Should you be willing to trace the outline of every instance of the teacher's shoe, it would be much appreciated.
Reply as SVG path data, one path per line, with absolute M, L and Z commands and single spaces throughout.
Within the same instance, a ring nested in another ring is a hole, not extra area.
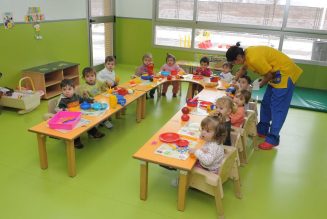
M 274 147 L 278 145 L 274 145 L 267 142 L 264 142 L 260 144 L 259 145 L 258 147 L 263 150 L 270 150 Z

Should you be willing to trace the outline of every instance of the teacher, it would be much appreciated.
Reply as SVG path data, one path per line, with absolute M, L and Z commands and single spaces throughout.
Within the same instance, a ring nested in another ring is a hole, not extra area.
M 268 85 L 261 104 L 260 113 L 260 121 L 257 126 L 258 136 L 266 139 L 263 143 L 259 144 L 259 148 L 265 150 L 269 150 L 279 145 L 280 139 L 279 134 L 287 115 L 296 81 L 297 81 L 303 70 L 297 66 L 287 55 L 273 48 L 266 46 L 252 46 L 245 49 L 241 48 L 239 42 L 236 45 L 229 48 L 226 53 L 227 61 L 231 62 L 234 64 L 242 65 L 240 69 L 236 74 L 235 79 L 237 81 L 239 77 L 245 74 L 248 69 L 263 77 L 259 84 L 260 88 L 268 83 Z

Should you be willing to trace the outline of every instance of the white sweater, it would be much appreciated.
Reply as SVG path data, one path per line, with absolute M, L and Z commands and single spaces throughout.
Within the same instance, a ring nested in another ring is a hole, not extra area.
M 99 72 L 97 74 L 97 80 L 101 82 L 109 82 L 114 84 L 115 82 L 115 71 L 110 71 L 106 68 L 103 69 Z
M 224 72 L 220 73 L 220 75 L 218 76 L 222 77 L 220 78 L 229 83 L 233 80 L 234 77 L 230 72 L 226 73 L 222 73 Z
M 194 154 L 197 158 L 202 166 L 208 170 L 216 172 L 219 168 L 222 161 L 224 157 L 224 148 L 216 142 L 206 142 L 202 148 L 201 149 L 197 149 Z

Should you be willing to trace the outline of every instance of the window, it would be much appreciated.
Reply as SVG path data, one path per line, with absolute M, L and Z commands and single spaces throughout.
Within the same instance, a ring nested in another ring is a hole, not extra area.
M 327 52 L 327 11 L 327 1 L 315 0 L 305 1 L 307 0 L 155 0 L 156 13 L 154 17 L 154 44 L 160 46 L 165 46 L 189 49 L 193 51 L 207 51 L 224 54 L 229 47 L 239 41 L 243 47 L 258 45 L 266 45 L 283 51 L 292 58 L 302 60 L 307 60 L 319 63 L 327 63 L 327 59 L 322 54 Z

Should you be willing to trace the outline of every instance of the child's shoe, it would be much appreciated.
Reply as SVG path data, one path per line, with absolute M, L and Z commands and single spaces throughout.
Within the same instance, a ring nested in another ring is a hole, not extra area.
M 95 133 L 91 133 L 89 134 L 90 136 L 91 137 L 96 139 L 101 138 L 105 136 L 105 134 L 97 130 Z
M 84 146 L 80 140 L 80 138 L 76 138 L 75 140 L 74 138 L 74 147 L 77 149 L 82 149 Z
M 160 95 L 165 96 L 166 96 L 166 93 L 163 93 Z
M 109 129 L 113 128 L 113 124 L 108 120 L 107 119 L 104 123 L 103 121 L 103 125 L 107 128 Z
M 173 96 L 174 98 L 178 96 L 177 95 L 176 93 L 173 93 Z
M 155 95 L 151 94 L 149 95 L 152 100 L 154 97 L 154 96 Z
M 259 145 L 258 147 L 263 150 L 270 150 L 274 147 L 278 145 L 274 145 L 267 142 L 264 142 L 260 144 Z

